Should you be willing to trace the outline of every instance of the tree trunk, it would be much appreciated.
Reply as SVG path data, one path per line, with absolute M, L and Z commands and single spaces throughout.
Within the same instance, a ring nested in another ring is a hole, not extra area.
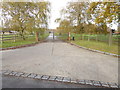
M 22 36 L 23 40 L 25 40 L 25 36 L 23 34 Z
M 21 38 L 24 40 L 25 40 L 25 39 L 24 35 L 20 33 Z
M 39 41 L 38 32 L 36 32 L 36 41 L 38 42 Z
M 23 32 L 25 31 L 23 29 L 21 35 L 21 36 L 24 41 L 25 39 L 25 37 Z

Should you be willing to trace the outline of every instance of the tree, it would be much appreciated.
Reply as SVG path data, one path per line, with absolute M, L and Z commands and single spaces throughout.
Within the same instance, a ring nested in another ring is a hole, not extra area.
M 84 30 L 85 32 L 83 33 L 90 34 L 97 34 L 97 26 L 94 24 L 85 24 L 84 26 Z
M 3 3 L 3 11 L 6 18 L 7 19 L 9 15 L 11 18 L 7 20 L 10 20 L 8 21 L 11 29 L 12 28 L 14 30 L 19 31 L 20 35 L 22 36 L 23 40 L 25 40 L 24 33 L 25 28 L 26 30 L 26 24 L 28 20 L 29 22 L 27 15 L 28 17 L 28 12 L 27 11 L 28 7 L 25 8 L 25 7 L 27 3 L 23 3 L 19 2 L 20 3 L 16 2 L 7 2 Z
M 99 32 L 101 30 L 104 34 L 108 33 L 107 29 L 107 25 L 109 25 L 109 27 L 112 26 L 113 22 L 115 25 L 115 23 L 119 23 L 119 6 L 117 2 L 93 2 L 92 4 L 91 2 L 89 9 L 88 8 L 88 12 L 92 17 L 93 15 L 93 19 L 96 25 L 97 25 L 101 28 L 99 29 L 98 27 Z M 109 47 L 112 43 L 112 33 L 110 29 L 109 34 Z
M 76 32 L 82 34 L 84 33 L 84 24 L 88 22 L 87 19 L 88 18 L 86 12 L 86 11 L 88 7 L 88 3 L 82 2 L 72 2 L 67 4 L 69 5 L 65 8 L 67 9 L 62 9 L 61 12 L 62 10 L 62 14 L 64 14 L 64 18 L 68 20 L 69 20 L 69 21 L 73 28 L 73 32 Z
M 91 33 L 91 30 L 90 31 L 91 26 L 95 28 L 94 29 L 91 29 L 93 30 L 92 33 L 94 32 L 95 33 L 101 33 L 106 34 L 108 33 L 107 28 L 111 26 L 110 25 L 112 26 L 113 22 L 114 24 L 119 22 L 119 5 L 115 2 L 94 2 L 90 3 L 86 2 L 70 2 L 72 3 L 68 3 L 67 7 L 61 10 L 64 17 L 63 18 L 64 19 L 69 20 L 72 26 L 73 26 L 73 30 L 76 32 L 81 34 L 85 32 Z M 100 27 L 98 28 L 95 27 Z M 62 21 L 62 17 L 61 19 Z M 87 31 L 86 29 L 87 27 Z
M 96 25 L 101 26 L 105 33 L 107 32 L 107 24 L 112 24 L 114 21 L 114 23 L 118 23 L 119 21 L 119 14 L 118 16 L 119 10 L 119 4 L 118 6 L 117 2 L 95 2 L 91 3 L 88 10 L 87 9 L 87 13 L 91 16 L 93 21 L 94 21 Z
M 69 21 L 67 20 L 62 20 L 60 23 L 59 28 L 58 29 L 63 32 L 60 33 L 66 33 L 71 32 L 72 27 Z
M 3 13 L 4 20 L 5 22 L 4 27 L 7 27 L 6 23 L 7 25 L 8 23 L 10 27 L 8 27 L 13 29 L 11 30 L 17 30 L 22 37 L 24 41 L 25 39 L 24 35 L 25 31 L 30 32 L 32 31 L 37 32 L 36 37 L 37 35 L 37 39 L 36 39 L 38 42 L 38 31 L 40 31 L 40 32 L 45 30 L 45 28 L 47 28 L 49 13 L 49 5 L 51 5 L 47 2 L 39 2 L 35 3 L 34 1 L 34 3 L 30 2 L 4 2 L 3 5 L 2 9 Z

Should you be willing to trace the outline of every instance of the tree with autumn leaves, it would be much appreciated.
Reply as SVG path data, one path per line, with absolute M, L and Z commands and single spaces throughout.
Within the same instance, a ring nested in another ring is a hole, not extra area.
M 50 14 L 50 3 L 46 2 L 3 2 L 2 5 L 2 16 L 4 20 L 3 27 L 3 31 L 5 27 L 6 28 L 11 30 L 18 31 L 21 36 L 23 39 L 24 41 L 25 39 L 24 34 L 27 32 L 32 32 L 36 33 L 36 38 L 37 42 L 39 40 L 38 35 L 43 33 L 47 28 L 48 24 L 48 20 L 50 15 L 49 12 Z
M 89 10 L 88 8 L 87 12 L 91 17 L 93 21 L 94 21 L 96 25 L 101 27 L 105 34 L 106 32 L 107 34 L 107 25 L 109 25 L 109 27 L 113 25 L 111 24 L 115 24 L 119 23 L 119 12 L 120 12 L 118 3 L 116 2 L 92 2 L 94 3 L 90 3 Z
M 108 32 L 108 28 L 113 24 L 117 24 L 119 21 L 119 6 L 117 2 L 90 2 L 92 3 L 86 2 L 70 2 L 66 8 L 64 9 L 62 9 L 62 13 L 64 17 L 65 18 L 61 18 L 62 23 L 64 20 L 64 19 L 68 20 L 68 23 L 69 21 L 71 26 L 72 24 L 73 30 L 72 28 L 72 32 L 80 33 L 80 34 L 84 33 L 89 34 L 107 34 Z M 60 26 L 58 27 L 61 27 L 61 23 Z

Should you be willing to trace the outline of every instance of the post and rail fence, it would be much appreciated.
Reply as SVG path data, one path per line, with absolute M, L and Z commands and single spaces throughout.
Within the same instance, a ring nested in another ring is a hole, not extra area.
M 16 42 L 16 40 L 21 40 L 23 38 L 18 34 L 0 34 L 0 41 L 3 43 L 7 41 Z M 31 36 L 33 35 L 25 35 L 26 39 L 27 38 Z

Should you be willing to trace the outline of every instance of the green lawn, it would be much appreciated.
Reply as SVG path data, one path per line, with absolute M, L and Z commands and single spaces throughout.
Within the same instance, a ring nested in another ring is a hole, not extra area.
M 29 44 L 35 43 L 36 42 L 34 38 L 29 38 L 31 39 L 21 40 L 17 40 L 16 42 L 12 41 L 6 41 L 1 44 L 0 48 L 5 48 L 9 47 L 18 46 Z
M 97 41 L 91 40 L 90 41 L 86 40 L 81 40 L 80 38 L 80 34 L 75 34 L 71 34 L 72 37 L 74 35 L 75 37 L 75 41 L 70 40 L 72 41 L 68 41 L 78 45 L 89 48 L 102 51 L 111 53 L 116 54 L 118 54 L 118 44 L 113 44 L 110 46 L 107 44 L 109 43 Z M 67 34 L 64 34 L 60 36 L 59 39 L 66 41 L 67 41 Z M 57 34 L 56 33 L 56 35 L 57 35 Z
M 19 40 L 15 40 L 17 41 L 15 42 L 12 40 L 1 42 L 0 47 L 0 48 L 4 48 L 16 46 L 20 46 L 23 45 L 36 43 L 36 40 L 34 35 L 33 36 L 29 36 L 29 37 L 25 39 L 27 40 L 21 40 L 23 39 Z M 42 40 L 46 38 L 46 36 L 47 38 L 49 34 L 48 33 L 43 35 L 41 37 L 40 35 L 40 40 Z
M 113 45 L 109 46 L 109 45 L 103 42 L 87 41 L 83 40 L 77 40 L 75 41 L 71 41 L 72 43 L 82 46 L 93 49 L 102 51 L 111 53 L 118 54 L 118 45 Z

